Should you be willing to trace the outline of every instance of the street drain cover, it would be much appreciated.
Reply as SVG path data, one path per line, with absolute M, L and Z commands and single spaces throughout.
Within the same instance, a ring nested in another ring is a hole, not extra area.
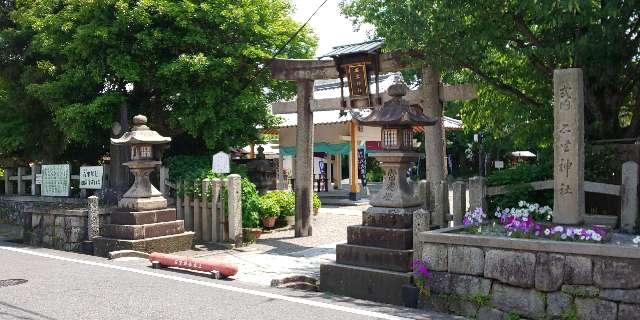
M 0 288 L 12 286 L 14 286 L 26 283 L 29 280 L 23 279 L 3 279 L 5 280 L 0 280 Z

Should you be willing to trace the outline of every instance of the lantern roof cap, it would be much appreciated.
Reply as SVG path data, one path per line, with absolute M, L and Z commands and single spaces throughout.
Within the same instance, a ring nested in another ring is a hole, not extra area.
M 171 137 L 166 137 L 161 135 L 157 132 L 150 129 L 147 125 L 147 117 L 143 115 L 137 115 L 133 117 L 133 127 L 130 132 L 126 132 L 119 138 L 111 138 L 111 143 L 115 145 L 138 144 L 163 144 L 171 142 Z
M 358 124 L 368 126 L 403 126 L 407 127 L 420 126 L 430 126 L 434 125 L 438 122 L 439 118 L 434 118 L 426 116 L 419 107 L 411 105 L 402 97 L 406 95 L 408 88 L 403 82 L 397 82 L 389 87 L 387 93 L 393 98 L 383 104 L 382 108 L 374 109 L 367 117 L 361 117 L 356 114 L 351 115 Z

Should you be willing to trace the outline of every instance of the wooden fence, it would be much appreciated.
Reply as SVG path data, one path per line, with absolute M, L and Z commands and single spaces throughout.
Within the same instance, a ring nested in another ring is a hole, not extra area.
M 639 203 L 638 188 L 639 178 L 638 174 L 639 170 L 639 166 L 635 161 L 624 162 L 622 169 L 622 185 L 616 185 L 586 181 L 584 183 L 584 191 L 592 193 L 603 194 L 620 197 L 621 207 L 620 217 L 622 230 L 630 232 L 636 229 L 639 212 Z M 460 224 L 467 208 L 466 199 L 466 193 L 468 188 L 469 202 L 469 209 L 480 207 L 486 209 L 487 207 L 486 198 L 490 196 L 502 195 L 508 193 L 513 187 L 513 185 L 494 186 L 490 187 L 486 186 L 486 179 L 482 177 L 472 177 L 467 183 L 463 181 L 458 181 L 453 184 L 453 208 L 452 212 L 453 224 L 458 225 Z M 554 180 L 547 180 L 522 184 L 528 185 L 534 190 L 553 190 L 554 186 Z M 600 216 L 588 215 L 585 217 L 590 217 L 594 219 L 600 219 L 608 217 L 606 216 Z
M 186 182 L 181 182 L 175 185 L 165 179 L 161 184 L 161 190 L 175 196 L 175 200 L 178 218 L 185 220 L 185 226 L 189 231 L 194 231 L 196 240 L 200 242 L 232 242 L 239 246 L 242 242 L 241 186 L 239 175 L 229 175 L 227 179 L 206 179 L 199 185 L 194 185 L 195 189 L 200 189 L 199 196 L 184 191 L 190 189 Z M 164 177 L 169 175 L 160 174 Z
M 22 195 L 41 196 L 41 184 L 37 183 L 37 178 L 40 174 L 42 165 L 36 164 L 30 167 L 4 168 L 4 175 L 0 181 L 3 185 L 0 191 L 3 195 Z M 108 165 L 103 165 L 103 187 L 108 183 L 108 177 L 109 169 Z M 80 183 L 72 183 L 80 180 L 80 174 L 71 174 L 70 177 L 71 182 L 70 185 L 77 185 Z M 80 193 L 77 195 L 81 198 L 86 198 L 87 194 L 86 189 L 80 189 Z

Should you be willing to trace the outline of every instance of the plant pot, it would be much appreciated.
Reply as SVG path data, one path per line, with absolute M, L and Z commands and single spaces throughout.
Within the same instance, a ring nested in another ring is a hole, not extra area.
M 273 216 L 275 217 L 266 217 L 262 219 L 262 223 L 265 228 L 273 228 L 275 225 L 277 218 L 277 216 Z
M 260 236 L 262 232 L 263 231 L 259 228 L 243 228 L 243 241 L 246 243 L 254 243 Z
M 285 216 L 286 221 L 289 226 L 295 225 L 295 216 Z
M 313 208 L 313 214 L 316 215 L 318 214 L 319 210 L 319 208 Z
M 418 288 L 416 286 L 412 285 L 403 285 L 401 289 L 402 300 L 405 307 L 416 308 L 417 309 L 420 292 Z

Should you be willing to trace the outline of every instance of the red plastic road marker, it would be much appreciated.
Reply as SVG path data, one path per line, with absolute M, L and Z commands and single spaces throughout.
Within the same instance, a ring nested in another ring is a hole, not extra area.
M 171 267 L 175 267 L 212 273 L 217 279 L 219 275 L 222 279 L 237 274 L 238 270 L 236 266 L 226 263 L 222 263 L 208 260 L 185 257 L 154 252 L 149 256 L 149 260 L 155 265 L 156 263 L 162 266 Z

